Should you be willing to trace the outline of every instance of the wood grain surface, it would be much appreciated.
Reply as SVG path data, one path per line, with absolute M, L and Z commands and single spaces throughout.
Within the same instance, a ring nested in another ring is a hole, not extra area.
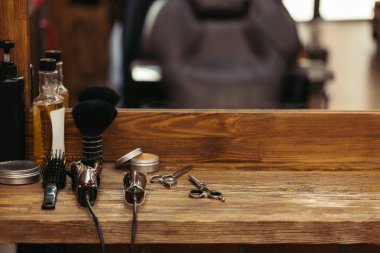
M 106 161 L 114 161 L 131 150 L 140 147 L 146 152 L 154 153 L 160 156 L 161 161 L 167 163 L 222 163 L 227 166 L 247 166 L 260 169 L 333 170 L 380 169 L 380 112 L 338 112 L 304 111 L 287 111 L 199 110 L 156 110 L 152 111 L 140 110 L 119 110 L 117 118 L 105 132 L 103 136 L 104 141 L 103 152 Z M 70 110 L 66 115 L 65 143 L 68 155 L 81 159 L 81 137 L 72 119 Z M 33 143 L 32 118 L 30 113 L 28 124 L 27 145 L 28 155 L 31 159 Z
M 118 116 L 104 134 L 104 153 L 106 161 L 113 161 L 136 147 L 160 155 L 162 172 L 175 170 L 184 165 L 192 164 L 196 168 L 190 173 L 203 180 L 212 188 L 223 192 L 228 200 L 224 203 L 207 199 L 194 200 L 187 197 L 187 191 L 193 187 L 185 175 L 174 189 L 168 190 L 159 185 L 148 185 L 147 201 L 139 209 L 137 242 L 141 244 L 172 243 L 233 243 L 256 244 L 289 243 L 321 244 L 332 243 L 380 243 L 380 215 L 378 204 L 380 197 L 380 176 L 379 172 L 380 152 L 380 114 L 375 112 L 264 111 L 208 110 L 119 110 Z M 42 200 L 41 184 L 19 187 L 0 186 L 0 226 L 7 228 L 0 233 L 0 242 L 98 243 L 95 227 L 86 209 L 79 206 L 69 186 L 59 194 L 56 211 L 42 211 L 40 207 Z M 131 226 L 131 207 L 123 204 L 122 181 L 124 171 L 115 169 L 109 163 L 104 171 L 98 199 L 94 206 L 104 230 L 106 243 L 113 244 L 129 243 Z M 81 137 L 68 110 L 66 114 L 66 128 L 65 139 L 68 156 L 81 157 Z M 32 153 L 32 120 L 29 116 L 27 141 L 29 158 Z
M 11 40 L 15 41 L 15 48 L 11 51 L 12 59 L 17 66 L 18 74 L 24 76 L 25 80 L 25 105 L 28 110 L 30 106 L 30 91 L 29 72 L 30 54 L 29 35 L 28 12 L 28 1 L 24 0 L 20 1 L 10 0 L 0 0 L 0 40 Z
M 325 171 L 252 171 L 224 169 L 223 166 L 211 169 L 197 164 L 190 174 L 204 181 L 210 188 L 223 192 L 227 202 L 208 199 L 189 199 L 186 192 L 194 187 L 185 175 L 179 179 L 179 184 L 169 190 L 158 184 L 148 184 L 146 202 L 139 207 L 137 242 L 146 244 L 163 243 L 233 243 L 256 244 L 283 243 L 306 243 L 310 244 L 327 243 L 380 243 L 380 214 L 379 210 L 380 190 L 380 174 L 376 171 L 343 171 L 339 172 Z M 32 185 L 20 186 L 0 186 L 0 242 L 67 243 L 97 243 L 98 239 L 95 226 L 86 208 L 80 207 L 69 185 L 58 194 L 58 202 L 54 211 L 41 210 L 43 191 L 40 182 Z M 125 171 L 115 169 L 112 164 L 106 164 L 103 172 L 97 200 L 94 207 L 103 229 L 106 244 L 129 243 L 131 226 L 131 207 L 124 203 L 122 179 Z M 174 164 L 167 165 L 161 164 L 160 173 L 172 172 L 181 166 Z

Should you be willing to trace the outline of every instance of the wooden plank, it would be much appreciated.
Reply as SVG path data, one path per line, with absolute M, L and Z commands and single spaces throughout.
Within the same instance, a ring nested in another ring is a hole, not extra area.
M 151 152 L 159 155 L 162 162 L 169 163 L 251 163 L 260 166 L 291 167 L 295 169 L 355 169 L 357 164 L 362 169 L 368 169 L 379 168 L 380 156 L 380 112 L 356 112 L 284 111 L 200 110 L 172 110 L 168 111 L 160 110 L 147 111 L 143 110 L 119 110 L 118 117 L 104 133 L 104 156 L 107 161 L 113 161 L 136 147 L 140 147 L 146 152 Z M 68 110 L 66 117 L 66 147 L 69 156 L 81 157 L 81 138 Z M 32 120 L 30 115 L 28 125 L 27 145 L 29 158 L 32 153 Z
M 0 40 L 11 40 L 15 41 L 15 49 L 12 50 L 12 60 L 16 63 L 18 70 L 18 74 L 24 76 L 25 80 L 25 100 L 26 108 L 29 109 L 30 105 L 30 77 L 29 72 L 30 54 L 29 35 L 28 12 L 28 1 L 24 0 L 0 0 Z
M 249 253 L 324 253 L 335 253 L 339 252 L 352 253 L 379 253 L 380 245 L 357 244 L 353 245 L 338 245 L 334 244 L 322 245 L 302 245 L 286 244 L 264 245 L 242 245 L 220 244 L 215 245 L 209 244 L 185 245 L 179 244 L 160 244 L 158 245 L 146 245 L 138 246 L 138 250 L 148 253 L 173 253 L 177 252 L 186 253 L 191 253 L 195 252 L 200 253 L 208 253 L 212 252 L 225 253 L 238 253 L 242 252 Z M 99 253 L 99 245 L 83 245 L 71 244 L 66 247 L 68 253 L 84 252 L 89 253 Z M 129 248 L 129 245 L 106 245 L 107 252 L 112 252 L 117 253 L 128 252 Z
M 187 191 L 195 187 L 185 177 L 180 178 L 178 185 L 169 190 L 158 184 L 148 184 L 146 202 L 139 207 L 137 242 L 146 244 L 163 243 L 244 243 L 248 244 L 293 243 L 321 244 L 330 243 L 380 243 L 380 214 L 379 210 L 380 190 L 380 174 L 376 171 L 311 171 L 307 172 L 291 171 L 252 171 L 223 169 L 222 166 L 211 169 L 198 164 L 190 173 L 205 182 L 213 189 L 222 191 L 227 199 L 224 203 L 209 199 L 191 199 L 187 197 Z M 98 243 L 95 227 L 87 209 L 79 206 L 69 184 L 64 190 L 59 192 L 57 205 L 54 211 L 40 210 L 43 197 L 41 183 L 24 186 L 0 186 L 0 243 L 8 242 L 51 243 Z M 129 243 L 131 226 L 131 207 L 124 204 L 122 179 L 125 171 L 114 169 L 111 163 L 106 165 L 103 171 L 101 185 L 94 208 L 102 225 L 106 243 L 115 244 Z M 180 166 L 172 164 L 161 166 L 161 172 L 171 172 Z

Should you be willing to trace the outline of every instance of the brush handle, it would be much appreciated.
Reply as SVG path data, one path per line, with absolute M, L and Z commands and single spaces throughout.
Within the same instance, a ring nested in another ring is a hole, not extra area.
M 96 161 L 103 162 L 102 151 L 103 142 L 101 134 L 100 136 L 83 136 L 82 145 L 83 154 L 84 158 L 93 160 L 94 162 Z
M 55 209 L 56 200 L 58 189 L 55 183 L 48 183 L 45 188 L 44 193 L 44 200 L 42 205 L 42 209 L 49 210 Z

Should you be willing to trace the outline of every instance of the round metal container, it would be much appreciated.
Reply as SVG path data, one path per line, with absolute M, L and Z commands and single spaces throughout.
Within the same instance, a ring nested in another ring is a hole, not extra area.
M 139 155 L 130 160 L 130 169 L 135 169 L 144 173 L 151 173 L 156 172 L 159 168 L 159 158 L 157 155 L 149 153 L 143 153 Z
M 14 161 L 0 162 L 0 184 L 17 185 L 29 184 L 34 183 L 40 180 L 40 167 L 37 163 L 33 161 L 21 160 L 16 160 Z
M 127 166 L 126 167 L 130 169 L 135 169 L 145 174 L 150 173 L 156 172 L 159 168 L 159 158 L 157 155 L 149 153 L 143 153 L 141 149 L 137 148 L 120 158 L 115 162 L 115 166 L 119 168 Z

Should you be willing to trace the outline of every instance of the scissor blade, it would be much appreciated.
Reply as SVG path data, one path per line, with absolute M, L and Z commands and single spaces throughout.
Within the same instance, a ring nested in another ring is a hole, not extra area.
M 205 184 L 193 176 L 189 175 L 190 180 L 201 190 L 204 191 L 202 190 L 207 190 L 208 188 Z
M 189 171 L 194 167 L 191 166 L 187 166 L 177 171 L 173 174 L 173 176 L 175 180 L 179 178 L 179 177 L 183 175 Z

